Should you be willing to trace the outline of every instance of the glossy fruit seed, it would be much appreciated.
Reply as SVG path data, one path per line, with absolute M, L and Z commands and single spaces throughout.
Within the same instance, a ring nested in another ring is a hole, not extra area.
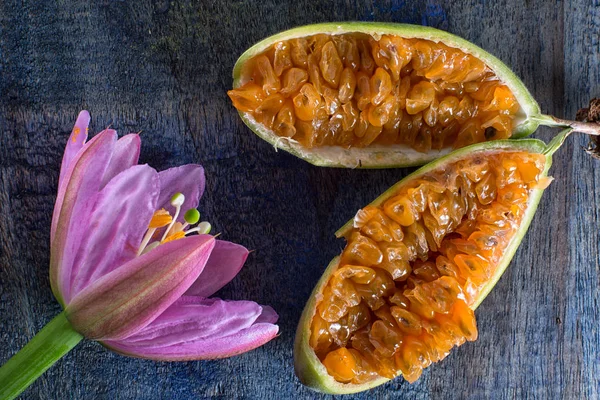
M 433 28 L 410 25 L 354 22 L 350 23 L 309 25 L 283 32 L 266 39 L 247 50 L 238 60 L 234 69 L 234 89 L 227 92 L 246 124 L 263 139 L 315 165 L 360 168 L 379 168 L 420 165 L 458 148 L 474 143 L 511 137 L 516 138 L 531 134 L 540 123 L 555 125 L 550 117 L 541 115 L 539 107 L 521 81 L 499 60 L 466 40 Z
M 379 385 L 399 375 L 412 382 L 418 378 L 424 368 L 444 358 L 452 348 L 477 337 L 474 310 L 486 296 L 505 270 L 528 227 L 543 191 L 550 181 L 547 175 L 553 153 L 567 136 L 566 131 L 548 146 L 537 140 L 504 140 L 468 146 L 425 166 L 398 183 L 356 214 L 336 235 L 347 239 L 347 244 L 341 255 L 334 258 L 315 288 L 304 310 L 297 332 L 294 352 L 296 373 L 304 384 L 316 390 L 329 393 L 353 393 Z

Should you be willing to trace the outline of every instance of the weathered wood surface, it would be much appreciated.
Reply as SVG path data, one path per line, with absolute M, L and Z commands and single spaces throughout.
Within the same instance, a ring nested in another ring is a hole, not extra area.
M 4 362 L 60 310 L 50 291 L 48 279 L 49 228 L 63 146 L 79 109 L 90 109 L 94 132 L 111 125 L 121 133 L 143 131 L 142 161 L 161 169 L 189 162 L 200 162 L 206 167 L 208 187 L 200 209 L 226 238 L 255 249 L 241 274 L 219 294 L 225 298 L 246 298 L 272 305 L 280 314 L 281 335 L 265 347 L 227 360 L 180 363 L 159 363 L 120 357 L 89 341 L 79 346 L 44 375 L 21 397 L 27 399 L 318 398 L 300 384 L 293 374 L 292 347 L 294 332 L 304 303 L 324 267 L 343 245 L 332 233 L 356 211 L 410 170 L 360 171 L 316 168 L 273 148 L 252 134 L 241 122 L 226 96 L 234 61 L 249 45 L 275 32 L 301 24 L 334 20 L 376 20 L 427 24 L 445 29 L 469 39 L 506 61 L 525 82 L 546 112 L 568 117 L 600 91 L 599 0 L 554 1 L 399 0 L 310 2 L 306 0 L 185 2 L 181 1 L 109 1 L 83 2 L 3 0 L 0 6 L 0 363 Z M 600 164 L 583 153 L 584 137 L 573 137 L 556 155 L 552 173 L 556 179 L 546 193 L 530 229 L 506 274 L 477 311 L 480 338 L 452 353 L 443 363 L 428 369 L 414 386 L 398 380 L 355 398 L 598 398 L 600 394 L 599 234 Z M 535 136 L 547 140 L 555 133 L 544 129 Z

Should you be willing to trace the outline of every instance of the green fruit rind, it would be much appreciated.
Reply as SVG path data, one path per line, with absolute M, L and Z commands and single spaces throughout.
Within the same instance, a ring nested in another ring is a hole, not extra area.
M 309 341 L 311 332 L 310 325 L 316 309 L 317 298 L 324 288 L 333 272 L 338 268 L 339 256 L 333 259 L 321 277 L 314 289 L 304 309 L 297 329 L 294 349 L 295 367 L 296 373 L 302 383 L 316 391 L 334 394 L 354 393 L 366 390 L 385 383 L 389 379 L 383 378 L 361 385 L 339 383 L 330 376 L 310 346 Z M 546 177 L 552 164 L 552 155 L 560 146 L 571 130 L 565 130 L 547 146 L 544 142 L 536 139 L 508 140 L 494 141 L 472 145 L 455 151 L 450 154 L 423 167 L 406 177 L 391 187 L 369 204 L 379 206 L 409 182 L 431 171 L 478 153 L 489 153 L 499 151 L 524 151 L 546 155 L 546 164 L 541 176 Z M 521 224 L 508 245 L 494 275 L 482 290 L 471 308 L 476 309 L 489 293 L 498 281 L 510 262 L 529 226 L 535 213 L 544 189 L 539 188 L 532 190 Z M 352 228 L 353 218 L 335 233 L 338 238 L 346 235 Z
M 322 33 L 328 34 L 363 33 L 374 35 L 392 34 L 407 38 L 419 38 L 443 43 L 451 47 L 457 48 L 478 58 L 491 68 L 501 81 L 510 88 L 522 108 L 511 138 L 519 138 L 529 135 L 538 127 L 541 114 L 540 107 L 522 82 L 502 61 L 474 44 L 447 32 L 428 27 L 405 24 L 362 22 L 342 22 L 308 25 L 288 30 L 264 39 L 244 52 L 237 61 L 233 70 L 233 87 L 237 88 L 245 83 L 242 79 L 243 66 L 249 59 L 263 52 L 276 42 Z M 308 149 L 293 140 L 283 139 L 256 121 L 250 113 L 239 112 L 244 123 L 257 135 L 278 149 L 282 149 L 316 166 L 356 168 L 389 168 L 422 165 L 449 152 L 449 149 L 441 152 L 433 150 L 427 153 L 421 153 L 405 145 L 375 146 L 347 149 L 336 146 L 326 146 Z

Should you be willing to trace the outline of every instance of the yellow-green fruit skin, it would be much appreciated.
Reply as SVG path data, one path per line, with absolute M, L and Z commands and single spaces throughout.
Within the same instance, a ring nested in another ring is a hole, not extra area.
M 469 41 L 447 32 L 428 27 L 406 24 L 363 22 L 342 22 L 338 23 L 326 23 L 303 26 L 282 32 L 266 38 L 245 51 L 238 59 L 233 70 L 233 87 L 237 88 L 245 84 L 243 71 L 245 62 L 268 49 L 276 42 L 323 33 L 333 35 L 349 33 L 363 33 L 377 36 L 387 34 L 396 35 L 406 38 L 424 39 L 443 43 L 451 47 L 457 48 L 478 58 L 491 68 L 501 81 L 511 89 L 521 108 L 520 115 L 511 138 L 519 138 L 529 135 L 537 129 L 541 116 L 540 107 L 523 83 L 502 61 Z M 403 145 L 373 145 L 363 148 L 353 147 L 349 149 L 336 146 L 325 146 L 308 149 L 293 141 L 283 139 L 255 120 L 251 113 L 238 112 L 244 123 L 257 135 L 278 149 L 282 149 L 316 166 L 371 169 L 378 168 L 391 168 L 419 166 L 448 154 L 449 150 L 431 150 L 425 154 Z
M 386 383 L 389 379 L 383 378 L 361 385 L 340 383 L 331 377 L 310 346 L 309 341 L 311 332 L 310 327 L 312 319 L 316 311 L 317 299 L 322 292 L 330 277 L 337 268 L 340 257 L 334 257 L 317 283 L 303 311 L 297 328 L 294 349 L 294 362 L 296 374 L 302 383 L 312 389 L 320 392 L 334 394 L 343 394 L 361 392 Z M 560 134 L 548 147 L 541 141 L 533 139 L 513 140 L 501 140 L 473 145 L 457 150 L 442 158 L 428 164 L 411 174 L 394 185 L 373 201 L 370 205 L 377 206 L 396 193 L 404 185 L 426 173 L 457 161 L 463 159 L 488 152 L 505 151 L 525 151 L 546 155 L 546 165 L 541 177 L 547 176 L 552 163 L 552 153 L 563 143 Z M 495 273 L 480 293 L 472 307 L 476 309 L 498 281 L 510 262 L 530 224 L 544 190 L 545 189 L 532 189 L 521 225 L 508 245 L 498 265 Z M 336 232 L 336 236 L 343 237 L 352 227 L 352 219 Z

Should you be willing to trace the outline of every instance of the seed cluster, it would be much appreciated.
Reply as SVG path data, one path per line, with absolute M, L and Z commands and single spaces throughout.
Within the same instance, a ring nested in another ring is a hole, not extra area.
M 244 85 L 227 93 L 238 110 L 251 113 L 255 119 L 281 137 L 293 139 L 308 148 L 329 145 L 352 147 L 364 147 L 374 144 L 405 144 L 420 152 L 449 147 L 457 148 L 491 139 L 509 138 L 519 106 L 512 93 L 482 61 L 458 49 L 425 39 L 405 39 L 397 36 L 383 35 L 378 40 L 366 34 L 352 34 L 334 35 L 318 34 L 313 36 L 278 42 L 265 52 L 250 59 L 242 71 Z
M 380 376 L 392 379 L 400 373 L 410 382 L 414 382 L 428 365 L 444 358 L 454 346 L 477 339 L 477 330 L 472 305 L 484 286 L 495 273 L 498 262 L 521 222 L 531 190 L 543 184 L 549 178 L 539 178 L 545 164 L 545 156 L 519 151 L 503 151 L 469 158 L 424 175 L 402 187 L 397 193 L 378 206 L 368 206 L 357 213 L 338 267 L 323 290 L 311 326 L 310 345 L 329 372 L 337 381 L 357 384 L 367 382 Z

